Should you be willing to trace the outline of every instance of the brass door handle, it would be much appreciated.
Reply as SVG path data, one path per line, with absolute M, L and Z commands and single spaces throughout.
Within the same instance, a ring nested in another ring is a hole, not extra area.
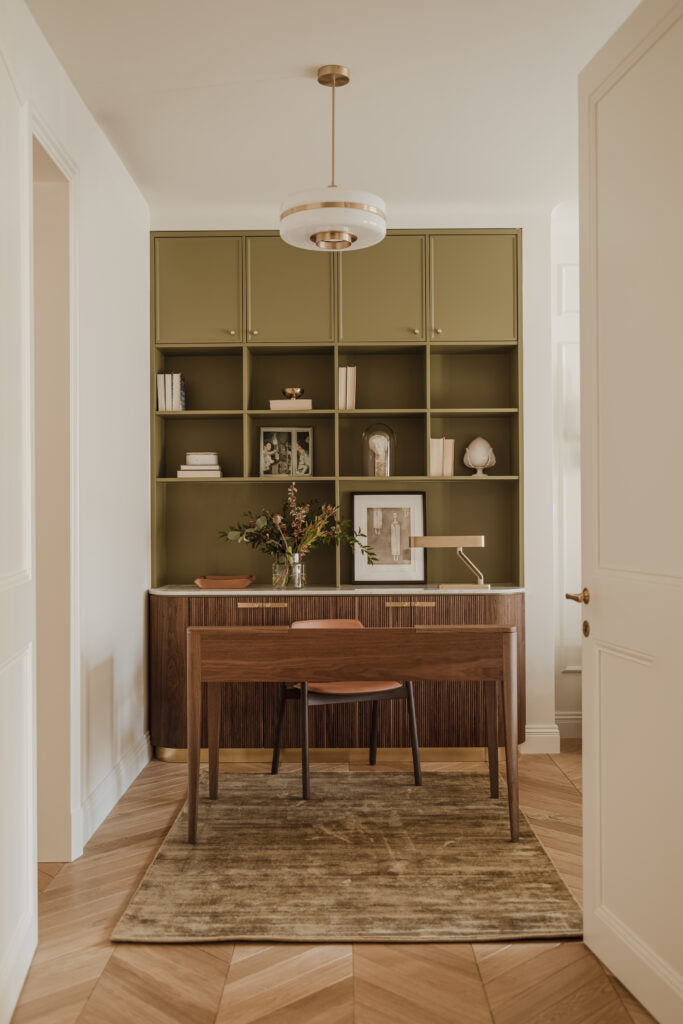
M 396 607 L 396 608 L 403 607 L 410 607 L 410 601 L 385 601 L 385 607 L 389 608 Z
M 584 587 L 582 591 L 576 594 L 566 593 L 564 598 L 574 601 L 578 603 L 589 604 L 590 600 L 590 593 L 589 589 Z
M 436 601 L 412 601 L 412 607 L 436 607 Z

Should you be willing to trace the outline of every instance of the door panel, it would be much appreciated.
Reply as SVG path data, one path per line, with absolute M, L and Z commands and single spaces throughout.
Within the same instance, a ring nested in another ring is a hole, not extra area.
M 253 236 L 246 239 L 247 279 L 247 340 L 254 342 L 332 342 L 334 338 L 333 258 L 331 254 L 317 253 L 297 249 L 286 244 L 277 236 Z
M 157 237 L 155 241 L 156 343 L 219 343 L 240 342 L 242 335 L 241 299 L 242 292 L 241 241 L 239 237 L 184 236 L 180 237 Z
M 425 237 L 417 235 L 390 235 L 381 244 L 355 253 L 342 254 L 340 261 L 340 340 L 349 342 L 395 341 L 400 342 L 420 341 L 425 339 Z
M 431 338 L 440 341 L 516 341 L 517 335 L 516 236 L 507 234 L 430 235 Z
M 683 278 L 683 198 L 683 136 L 680 130 L 680 98 L 683 93 L 683 3 L 646 0 L 582 73 L 580 80 L 581 362 L 583 585 L 589 589 L 583 680 L 584 779 L 584 938 L 588 944 L 662 1024 L 683 1020 L 683 947 L 679 939 L 683 904 L 679 867 L 683 861 L 683 818 L 680 809 L 680 723 L 683 718 L 681 667 L 683 660 L 683 479 L 669 457 L 683 448 L 681 400 L 683 348 L 680 344 L 680 283 Z

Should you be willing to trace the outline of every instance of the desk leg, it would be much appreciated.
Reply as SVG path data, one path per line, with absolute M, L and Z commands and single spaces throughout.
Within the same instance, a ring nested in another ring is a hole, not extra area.
M 201 701 L 202 697 L 200 668 L 201 664 L 201 640 L 199 636 L 190 632 L 188 637 L 187 652 L 187 724 L 188 756 L 188 842 L 192 843 L 196 842 L 198 805 L 199 770 L 201 733 Z
M 221 717 L 221 693 L 222 685 L 218 683 L 206 684 L 207 708 L 208 749 L 209 763 L 209 791 L 210 799 L 215 800 L 218 796 L 219 764 L 219 752 Z
M 485 689 L 485 699 L 487 738 L 490 781 L 490 792 L 491 798 L 498 798 L 499 794 L 498 761 L 498 689 L 499 685 L 498 681 L 486 681 L 484 685 Z
M 511 841 L 516 842 L 519 837 L 518 759 L 517 675 L 517 640 L 516 633 L 510 633 L 505 637 L 504 656 L 504 677 L 503 681 L 506 749 L 507 781 L 510 822 Z

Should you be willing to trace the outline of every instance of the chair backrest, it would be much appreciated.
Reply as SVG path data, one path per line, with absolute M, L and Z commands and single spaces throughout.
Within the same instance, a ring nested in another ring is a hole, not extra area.
M 364 628 L 362 623 L 356 619 L 316 619 L 314 620 L 300 620 L 291 623 L 290 628 L 295 629 L 360 629 Z

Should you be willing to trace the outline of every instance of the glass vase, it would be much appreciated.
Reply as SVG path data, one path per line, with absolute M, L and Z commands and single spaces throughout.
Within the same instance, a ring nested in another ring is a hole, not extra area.
M 363 467 L 365 476 L 378 477 L 390 477 L 394 471 L 395 439 L 394 431 L 383 423 L 374 423 L 363 432 Z
M 305 586 L 306 582 L 305 562 L 302 556 L 295 553 L 292 557 L 292 562 L 290 568 L 290 579 L 291 585 L 295 588 L 301 588 Z
M 286 587 L 289 581 L 290 571 L 290 564 L 285 554 L 281 554 L 274 557 L 272 564 L 272 587 L 279 589 Z

